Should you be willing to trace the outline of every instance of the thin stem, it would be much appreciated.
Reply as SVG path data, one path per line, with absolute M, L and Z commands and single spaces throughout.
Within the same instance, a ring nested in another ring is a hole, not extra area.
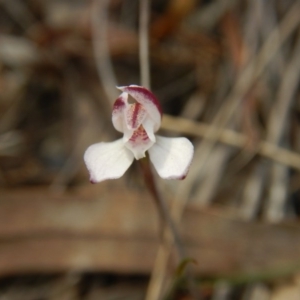
M 166 223 L 168 231 L 165 231 L 165 226 L 162 226 L 162 235 L 161 233 L 162 241 L 166 243 L 163 246 L 166 251 L 165 253 L 168 253 L 173 241 L 180 261 L 184 259 L 185 255 L 182 242 L 179 234 L 170 214 L 165 201 L 158 191 L 154 178 L 148 157 L 144 158 L 139 161 L 147 187 L 151 193 L 158 209 L 163 225 Z M 149 51 L 148 26 L 149 24 L 150 0 L 140 0 L 139 38 L 139 55 L 140 63 L 141 85 L 149 89 L 150 89 L 150 74 Z M 146 299 L 158 299 L 160 291 L 155 290 L 154 295 L 151 291 L 156 282 L 155 269 L 154 270 L 154 274 L 152 274 Z M 188 274 L 187 282 L 189 282 L 189 286 L 192 293 L 194 296 L 193 287 L 191 284 L 190 275 Z
M 151 193 L 156 204 L 163 223 L 166 223 L 170 230 L 178 255 L 180 262 L 185 256 L 184 251 L 181 240 L 180 236 L 174 223 L 169 213 L 166 203 L 160 195 L 158 191 L 156 186 L 151 168 L 148 157 L 139 160 L 140 165 L 144 178 L 147 187 Z
M 139 160 L 139 162 L 144 178 L 146 184 L 154 199 L 161 217 L 164 226 L 165 222 L 167 225 L 166 229 L 170 229 L 171 237 L 168 235 L 168 231 L 164 231 L 165 227 L 162 225 L 162 239 L 165 244 L 161 244 L 164 250 L 162 256 L 158 252 L 159 258 L 164 260 L 168 255 L 173 242 L 177 251 L 179 262 L 182 262 L 186 257 L 182 241 L 178 232 L 175 224 L 170 214 L 166 203 L 160 195 L 157 189 L 152 171 L 148 157 Z M 161 291 L 160 289 L 161 285 L 155 286 L 157 282 L 156 280 L 159 278 L 159 282 L 163 281 L 163 277 L 156 273 L 157 269 L 154 269 L 154 274 L 158 275 L 157 279 L 152 273 L 152 276 L 146 299 L 158 299 Z M 196 290 L 194 281 L 191 275 L 190 269 L 187 267 L 186 278 L 187 282 L 190 292 L 194 299 L 201 299 Z
M 150 77 L 149 54 L 149 44 L 148 33 L 149 13 L 150 9 L 149 8 L 149 0 L 140 0 L 140 7 L 139 30 L 139 50 L 140 48 L 139 55 L 140 63 L 141 81 L 141 85 L 149 89 L 150 89 Z

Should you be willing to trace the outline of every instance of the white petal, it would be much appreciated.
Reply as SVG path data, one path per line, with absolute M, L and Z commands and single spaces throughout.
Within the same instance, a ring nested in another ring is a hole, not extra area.
M 145 157 L 145 153 L 148 149 L 152 147 L 154 143 L 152 140 L 150 140 L 146 132 L 143 128 L 139 128 L 141 129 L 136 130 L 130 139 L 125 144 L 126 148 L 127 148 L 133 153 L 134 157 L 138 160 L 144 157 Z
M 125 113 L 128 106 L 128 100 L 127 102 L 128 97 L 128 93 L 123 92 L 116 100 L 114 103 L 113 107 L 112 116 L 112 122 L 114 126 L 117 131 L 122 132 L 124 131 L 125 119 Z
M 140 103 L 133 103 L 135 104 L 131 104 L 126 108 L 125 117 L 126 124 L 129 130 L 134 129 L 136 129 L 140 126 L 147 116 L 148 115 L 146 110 L 144 108 Z
M 134 130 L 130 129 L 129 130 L 126 124 L 125 124 L 123 128 L 124 129 L 123 142 L 124 144 L 129 141 L 129 140 L 132 136 L 134 132 Z
M 110 143 L 99 143 L 91 145 L 86 151 L 84 155 L 84 160 L 88 169 L 90 173 L 90 182 L 95 183 L 108 179 L 113 179 L 120 178 L 125 172 L 133 162 L 134 158 L 133 154 L 125 147 L 122 139 L 120 139 Z
M 169 138 L 158 136 L 156 136 L 156 143 L 149 149 L 149 153 L 150 159 L 159 175 L 165 179 L 184 179 L 186 176 L 193 157 L 194 148 L 191 142 L 187 139 L 182 137 L 178 138 Z
M 162 110 L 159 102 L 153 93 L 147 89 L 141 86 L 133 85 L 129 85 L 131 86 L 116 87 L 120 90 L 127 93 L 133 97 L 138 103 L 142 104 L 145 109 L 150 116 L 153 120 L 155 125 L 155 132 L 159 129 L 161 122 Z
M 154 133 L 154 129 L 155 125 L 153 120 L 151 118 L 147 117 L 143 122 L 142 124 L 148 136 L 151 141 L 155 142 L 156 140 Z

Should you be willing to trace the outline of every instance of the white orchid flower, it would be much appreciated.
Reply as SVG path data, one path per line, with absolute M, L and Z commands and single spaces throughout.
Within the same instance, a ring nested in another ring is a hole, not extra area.
M 155 134 L 161 124 L 162 112 L 160 104 L 156 98 L 150 91 L 143 87 L 135 85 L 131 85 L 117 88 L 123 92 L 116 100 L 113 107 L 112 118 L 112 122 L 116 130 L 123 133 L 123 138 L 107 143 L 103 142 L 91 145 L 86 151 L 84 155 L 84 160 L 89 171 L 90 175 L 90 182 L 95 183 L 108 179 L 116 179 L 121 177 L 133 162 L 134 158 L 138 160 L 146 156 L 146 151 L 148 151 L 150 160 L 160 177 L 167 179 L 184 179 L 187 173 L 192 160 L 194 149 L 192 143 L 187 139 L 183 137 L 177 138 L 167 138 Z M 134 99 L 134 103 L 127 102 L 129 94 Z

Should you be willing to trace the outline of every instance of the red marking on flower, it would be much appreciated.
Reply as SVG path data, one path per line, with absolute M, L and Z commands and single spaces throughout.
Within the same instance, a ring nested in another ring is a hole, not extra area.
M 132 126 L 134 129 L 137 125 L 137 123 L 138 115 L 142 107 L 142 105 L 138 103 L 134 103 L 136 104 L 133 104 L 132 120 Z
M 136 129 L 140 126 L 147 114 L 142 104 L 138 103 L 133 103 L 135 104 L 130 104 L 126 112 L 126 122 L 128 126 L 132 129 Z
M 149 138 L 145 130 L 141 124 L 138 129 L 134 131 L 130 139 L 131 142 L 136 142 L 138 138 L 139 139 L 143 139 L 141 140 L 145 141 L 149 140 Z
M 113 108 L 113 110 L 117 110 L 123 107 L 124 105 L 125 107 L 125 104 L 121 96 L 119 97 L 118 97 L 114 103 Z

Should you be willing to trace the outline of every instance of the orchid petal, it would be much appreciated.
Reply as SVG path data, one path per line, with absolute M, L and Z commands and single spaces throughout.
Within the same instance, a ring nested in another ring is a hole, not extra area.
M 132 136 L 126 144 L 125 142 L 125 147 L 126 147 L 133 153 L 134 157 L 138 160 L 144 157 L 145 157 L 145 152 L 150 148 L 153 146 L 154 142 L 150 140 L 145 129 L 141 126 L 139 129 L 135 130 Z
M 133 162 L 134 158 L 133 154 L 126 148 L 125 149 L 123 141 L 124 140 L 120 139 L 110 143 L 99 143 L 91 145 L 86 151 L 84 155 L 84 160 L 88 169 L 90 173 L 90 182 L 95 183 L 108 179 L 113 179 L 120 178 L 125 172 Z
M 138 128 L 142 123 L 146 117 L 147 116 L 147 112 L 144 108 L 140 103 L 135 103 L 129 105 L 126 110 L 126 124 L 129 130 L 130 129 L 138 129 Z
M 128 129 L 128 128 L 125 123 L 123 130 L 124 128 L 123 137 L 123 143 L 125 143 L 129 141 L 132 136 L 134 132 L 134 130 L 132 129 Z
M 116 87 L 120 90 L 127 93 L 131 96 L 139 103 L 143 106 L 149 115 L 153 120 L 155 125 L 154 129 L 155 129 L 156 132 L 159 128 L 161 123 L 162 111 L 161 107 L 159 102 L 152 92 L 151 92 L 147 89 L 143 87 L 134 85 L 129 85 L 131 86 Z
M 182 137 L 178 138 L 169 138 L 158 136 L 156 136 L 156 143 L 149 149 L 149 153 L 150 159 L 154 166 L 159 176 L 165 179 L 184 179 L 186 176 L 193 157 L 194 148 L 191 142 L 187 139 Z
M 142 124 L 148 136 L 151 141 L 155 142 L 156 140 L 154 133 L 154 129 L 155 125 L 153 120 L 152 119 L 148 117 L 147 119 L 146 117 Z
M 128 93 L 123 92 L 116 100 L 114 103 L 113 108 L 112 117 L 112 121 L 113 125 L 117 131 L 122 132 L 124 131 L 124 116 L 126 109 L 128 106 Z

